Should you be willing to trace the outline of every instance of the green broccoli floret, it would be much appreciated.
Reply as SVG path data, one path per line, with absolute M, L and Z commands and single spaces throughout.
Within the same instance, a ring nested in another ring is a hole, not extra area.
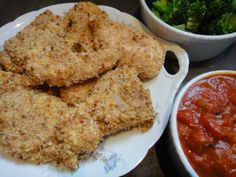
M 160 18 L 161 16 L 161 19 L 167 23 L 170 23 L 169 18 L 170 20 L 172 12 L 172 8 L 171 6 L 168 2 L 167 0 L 158 0 L 154 2 L 153 3 L 153 7 L 159 12 L 159 16 Z M 155 13 L 158 13 L 154 11 L 152 11 Z M 162 15 L 160 16 L 160 14 L 161 12 Z
M 231 33 L 235 31 L 236 31 L 236 14 L 230 13 L 224 13 L 226 14 L 222 15 L 221 19 L 217 22 L 217 26 L 219 30 L 219 32 L 224 34 Z
M 186 24 L 184 23 L 186 22 L 188 18 L 188 13 L 187 15 L 188 9 L 188 0 L 173 0 L 172 3 L 173 1 L 172 8 L 172 14 L 171 23 L 177 26 L 182 24 Z
M 230 7 L 232 11 L 232 12 L 236 12 L 236 0 L 232 0 Z
M 231 3 L 231 0 L 206 0 L 207 11 L 206 14 L 206 18 L 217 18 L 221 16 L 229 10 L 230 8 L 229 4 Z
M 186 29 L 191 32 L 198 32 L 203 19 L 205 16 L 207 9 L 204 2 L 199 1 L 195 1 L 197 2 L 194 2 L 189 5 L 188 14 L 188 19 L 186 23 Z
M 169 5 L 168 1 L 166 0 L 158 0 L 154 2 L 153 1 L 153 6 L 159 11 L 164 14 L 170 14 L 172 10 L 170 6 Z
M 152 10 L 154 14 L 170 25 L 181 30 L 202 34 L 224 34 L 234 32 L 236 31 L 235 27 L 236 1 L 236 0 L 155 0 L 152 4 Z
M 212 34 L 216 35 L 221 34 L 226 34 L 231 33 L 236 31 L 236 14 L 230 13 L 226 13 L 221 16 L 221 17 L 216 19 L 211 22 L 210 22 L 203 28 L 202 29 L 202 33 L 205 34 Z

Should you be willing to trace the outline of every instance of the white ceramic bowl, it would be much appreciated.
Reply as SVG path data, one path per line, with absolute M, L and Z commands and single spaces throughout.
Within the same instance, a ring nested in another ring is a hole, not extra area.
M 188 89 L 192 85 L 197 81 L 203 78 L 205 78 L 211 75 L 213 75 L 223 73 L 231 73 L 236 74 L 236 71 L 226 70 L 220 70 L 216 71 L 213 71 L 202 74 L 194 78 L 187 83 L 181 90 L 178 94 L 175 100 L 173 107 L 170 121 L 169 132 L 169 150 L 168 148 L 171 158 L 172 156 L 172 160 L 179 171 L 183 176 L 187 176 L 198 177 L 197 173 L 194 170 L 191 166 L 187 159 L 181 146 L 178 134 L 177 123 L 177 116 L 178 108 L 183 96 Z
M 153 14 L 148 5 L 147 2 L 151 2 L 151 0 L 140 0 L 141 4 L 141 11 L 143 19 L 152 32 L 158 36 L 169 41 L 175 42 L 179 44 L 186 50 L 189 55 L 190 62 L 191 61 L 199 61 L 208 59 L 213 57 L 219 54 L 233 43 L 236 41 L 236 32 L 228 34 L 222 35 L 201 35 L 183 31 L 177 29 L 169 25 L 161 20 Z

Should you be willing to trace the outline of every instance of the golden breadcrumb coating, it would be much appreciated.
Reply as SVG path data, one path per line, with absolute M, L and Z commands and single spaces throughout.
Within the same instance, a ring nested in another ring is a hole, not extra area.
M 165 52 L 161 44 L 150 35 L 146 33 L 133 30 L 124 24 L 113 22 L 109 19 L 107 14 L 96 5 L 89 2 L 80 2 L 67 12 L 64 17 L 57 16 L 48 10 L 41 14 L 31 23 L 14 37 L 6 41 L 4 47 L 5 51 L 0 54 L 0 63 L 8 70 L 15 72 L 24 73 L 34 80 L 39 85 L 45 83 L 51 86 L 69 86 L 77 83 L 81 83 L 91 78 L 97 77 L 116 66 L 117 61 L 119 66 L 127 65 L 135 68 L 138 72 L 141 79 L 145 80 L 150 79 L 158 74 L 162 65 L 163 65 Z
M 69 117 L 68 117 L 61 122 L 57 127 L 58 132 L 57 137 L 59 140 L 66 144 L 67 147 L 69 147 L 70 151 L 78 153 L 86 153 L 93 152 L 96 150 L 98 142 L 101 140 L 101 136 L 99 128 L 96 122 L 92 119 L 87 106 L 86 104 L 81 104 L 75 109 L 74 110 L 74 114 Z
M 92 92 L 96 83 L 96 80 L 91 80 L 84 82 L 85 83 L 75 85 L 70 87 L 65 88 L 61 88 L 59 91 L 60 97 L 66 102 L 72 105 L 77 105 L 81 103 L 81 102 L 85 102 L 87 98 Z
M 101 21 L 99 22 L 105 21 L 108 19 L 108 15 L 103 11 L 96 5 L 90 2 L 81 2 L 77 4 L 66 13 L 63 19 L 63 21 L 64 27 L 66 31 L 65 38 L 66 44 L 74 48 L 76 50 L 85 51 L 89 51 L 93 50 L 96 46 L 96 42 L 97 42 L 93 33 L 94 33 L 93 29 L 91 28 L 90 23 L 95 19 Z
M 96 81 L 90 82 L 86 85 L 86 82 L 82 85 L 75 86 L 71 88 L 67 88 L 61 91 L 60 95 L 64 101 L 74 105 L 80 105 L 81 102 L 86 102 L 90 110 L 91 117 L 95 119 L 99 125 L 103 135 L 109 135 L 118 132 L 122 130 L 131 128 L 136 127 L 143 127 L 148 128 L 152 125 L 154 120 L 154 116 L 150 96 L 149 91 L 145 89 L 137 76 L 137 72 L 133 69 L 126 67 L 121 67 L 109 72 L 105 74 L 100 78 Z
M 16 36 L 6 41 L 4 47 L 7 52 L 12 57 L 11 60 L 20 67 L 26 69 L 28 60 L 42 60 L 46 54 L 48 54 L 53 51 L 54 44 L 57 48 L 63 42 L 63 38 L 64 34 L 61 17 L 53 15 L 52 11 L 47 10 L 35 18 L 35 20 L 25 27 L 22 31 L 18 32 Z
M 164 62 L 165 56 L 165 51 L 161 44 L 152 36 L 150 34 L 132 29 L 126 25 L 110 21 L 106 23 L 94 22 L 93 24 L 96 29 L 96 35 L 100 40 L 105 42 L 112 46 L 119 46 L 122 50 L 122 55 L 119 61 L 118 66 L 127 65 L 136 69 L 138 73 L 139 78 L 143 80 L 148 80 L 154 77 L 159 74 L 161 68 Z
M 3 69 L 8 70 L 14 72 L 21 73 L 25 72 L 23 70 L 23 68 L 19 67 L 14 63 L 13 64 L 11 56 L 7 53 L 7 52 L 3 50 L 4 51 L 0 51 L 0 65 L 4 66 L 3 67 Z
M 111 21 L 106 13 L 96 5 L 90 2 L 80 2 L 67 12 L 64 17 L 57 16 L 48 10 L 39 15 L 36 19 L 15 36 L 5 42 L 4 50 L 0 52 L 0 67 L 6 71 L 0 70 L 0 150 L 18 159 L 36 164 L 53 163 L 65 169 L 74 169 L 78 168 L 81 156 L 85 154 L 90 154 L 96 150 L 99 142 L 106 136 L 124 130 L 136 127 L 150 128 L 154 120 L 154 115 L 149 90 L 145 89 L 139 79 L 149 79 L 158 74 L 164 61 L 164 49 L 152 36 L 143 32 L 134 31 L 125 25 Z
M 37 84 L 31 81 L 33 80 L 24 75 L 19 74 L 11 72 L 7 72 L 0 70 L 0 95 L 5 92 L 8 91 L 10 91 L 17 90 L 17 89 L 31 86 L 35 86 Z
M 20 76 L 1 71 L 0 84 L 1 91 L 0 104 L 0 149 L 4 152 L 11 155 L 16 158 L 29 162 L 37 164 L 52 162 L 59 165 L 63 168 L 70 169 L 74 169 L 78 167 L 79 163 L 78 156 L 82 153 L 90 153 L 95 151 L 98 143 L 101 139 L 101 134 L 98 126 L 96 122 L 88 116 L 86 107 L 70 107 L 59 98 L 27 88 L 27 85 L 20 85 L 22 80 Z
M 76 46 L 70 46 L 65 39 L 66 37 L 66 32 L 62 18 L 54 15 L 48 10 L 41 14 L 29 25 L 15 36 L 5 42 L 5 51 L 10 55 L 10 59 L 5 56 L 4 62 L 0 62 L 7 70 L 11 70 L 15 72 L 19 71 L 23 71 L 35 81 L 39 84 L 47 83 L 50 86 L 69 86 L 75 83 L 83 82 L 90 78 L 96 77 L 115 66 L 120 57 L 119 52 L 116 48 L 112 48 L 108 46 L 104 45 L 94 48 L 87 52 L 79 50 L 80 46 L 79 40 Z
M 25 90 L 21 89 L 13 92 L 7 92 L 1 95 L 0 104 L 0 115 L 1 129 L 0 140 L 1 148 L 6 152 L 13 155 L 13 156 L 30 162 L 37 163 L 43 163 L 48 162 L 54 160 L 50 157 L 51 151 L 49 155 L 45 153 L 45 150 L 52 148 L 51 146 L 54 146 L 55 132 L 55 125 L 61 121 L 61 119 L 64 119 L 63 111 L 67 110 L 67 105 L 58 101 L 58 99 L 46 95 L 32 90 Z
M 68 38 L 69 43 L 75 44 L 76 36 L 82 40 L 79 46 L 79 50 L 84 50 L 86 51 L 91 48 L 91 45 L 105 44 L 107 46 L 111 46 L 119 50 L 121 55 L 119 63 L 119 66 L 127 65 L 134 68 L 138 71 L 139 77 L 143 80 L 147 80 L 152 78 L 156 76 L 159 72 L 164 62 L 165 56 L 165 51 L 161 44 L 152 36 L 144 32 L 134 30 L 127 26 L 127 25 L 111 21 L 108 16 L 104 11 L 100 10 L 98 6 L 90 2 L 81 2 L 76 5 L 65 15 L 64 20 L 68 30 L 70 38 Z M 95 44 L 90 41 L 94 39 Z
M 149 127 L 153 124 L 154 118 L 153 110 L 149 92 L 150 91 L 145 89 L 137 76 L 139 74 L 134 70 L 127 67 L 118 68 L 105 74 L 98 80 L 91 95 L 87 100 L 88 105 L 91 107 L 92 111 L 93 118 L 97 121 L 104 135 L 109 135 L 118 132 L 122 130 L 140 126 Z
M 56 137 L 59 142 L 59 152 L 56 158 L 56 162 L 63 167 L 67 169 L 73 169 L 78 168 L 80 156 L 84 154 L 89 154 L 96 151 L 98 143 L 102 140 L 102 136 L 101 132 L 97 123 L 93 120 L 88 112 L 88 107 L 81 105 L 73 109 L 71 107 L 72 113 L 61 121 L 56 127 L 57 133 Z

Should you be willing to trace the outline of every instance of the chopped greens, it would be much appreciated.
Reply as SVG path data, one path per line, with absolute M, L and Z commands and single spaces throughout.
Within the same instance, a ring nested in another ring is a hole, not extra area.
M 156 16 L 160 18 L 165 22 L 174 27 L 181 30 L 195 33 L 199 34 L 214 35 L 226 34 L 229 33 L 236 32 L 236 0 L 155 0 L 152 4 L 151 10 Z

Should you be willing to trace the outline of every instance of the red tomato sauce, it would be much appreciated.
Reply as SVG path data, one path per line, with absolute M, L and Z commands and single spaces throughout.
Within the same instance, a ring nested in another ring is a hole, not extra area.
M 187 90 L 182 99 L 177 113 L 178 131 L 179 136 L 182 147 L 190 163 L 199 176 L 204 177 L 236 177 L 236 74 L 231 74 L 223 73 L 216 75 L 211 75 L 196 82 Z

